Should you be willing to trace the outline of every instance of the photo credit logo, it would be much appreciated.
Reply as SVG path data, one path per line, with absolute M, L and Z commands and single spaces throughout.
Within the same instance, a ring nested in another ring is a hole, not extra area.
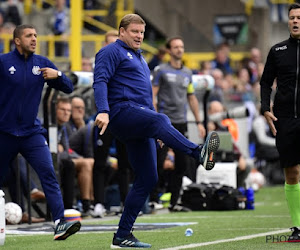
M 267 235 L 266 238 L 266 243 L 278 243 L 293 242 L 300 242 L 300 240 L 290 240 L 289 242 L 289 235 Z

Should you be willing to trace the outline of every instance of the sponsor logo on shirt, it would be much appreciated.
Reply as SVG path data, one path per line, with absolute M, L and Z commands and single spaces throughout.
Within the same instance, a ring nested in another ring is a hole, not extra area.
M 166 73 L 166 75 L 167 81 L 171 82 L 175 82 L 176 80 L 177 75 L 172 73 Z
M 277 47 L 276 46 L 275 51 L 284 50 L 288 49 L 287 48 L 287 45 L 283 45 L 285 46 Z

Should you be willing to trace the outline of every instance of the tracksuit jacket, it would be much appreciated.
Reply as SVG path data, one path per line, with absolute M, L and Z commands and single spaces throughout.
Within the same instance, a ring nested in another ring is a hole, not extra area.
M 34 54 L 30 55 L 27 59 L 16 50 L 6 54 L 0 55 L 0 132 L 4 132 L 16 136 L 25 136 L 30 135 L 41 130 L 41 123 L 37 117 L 39 105 L 45 81 L 43 78 L 42 72 L 38 69 L 46 67 L 57 69 L 53 63 L 45 57 Z M 46 80 L 49 86 L 67 93 L 71 93 L 73 90 L 73 85 L 70 79 L 63 74 L 61 75 L 63 76 L 52 80 Z
M 275 45 L 270 50 L 267 59 L 262 77 L 260 82 L 261 86 L 261 110 L 263 114 L 266 111 L 270 111 L 270 97 L 272 89 L 271 88 L 276 77 L 277 79 L 277 89 L 275 97 L 273 110 L 276 117 L 293 117 L 295 118 L 300 117 L 300 81 L 300 40 L 290 37 L 290 38 Z
M 106 46 L 97 53 L 95 61 L 98 63 L 99 67 L 95 68 L 94 77 L 94 94 L 98 113 L 110 113 L 111 119 L 119 109 L 122 106 L 126 103 L 142 106 L 154 110 L 152 99 L 152 87 L 150 79 L 150 71 L 146 62 L 142 56 L 140 51 L 135 51 L 128 46 L 121 40 L 117 40 L 117 41 Z M 100 59 L 105 57 L 105 60 Z

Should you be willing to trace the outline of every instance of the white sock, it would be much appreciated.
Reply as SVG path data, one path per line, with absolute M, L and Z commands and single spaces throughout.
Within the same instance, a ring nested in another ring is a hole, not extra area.
M 55 226 L 57 226 L 59 224 L 60 220 L 61 219 L 57 219 L 56 221 L 55 219 Z

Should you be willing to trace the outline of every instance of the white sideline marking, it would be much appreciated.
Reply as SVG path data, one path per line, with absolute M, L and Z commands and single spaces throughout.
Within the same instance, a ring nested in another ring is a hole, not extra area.
M 283 233 L 291 231 L 288 229 L 283 229 L 285 230 L 280 230 L 267 232 L 263 233 L 255 234 L 246 236 L 242 236 L 229 239 L 226 239 L 214 241 L 199 243 L 197 243 L 186 245 L 168 248 L 162 249 L 159 250 L 178 250 L 182 249 L 193 248 L 210 245 L 235 241 L 246 240 L 260 237 L 269 235 Z
M 214 216 L 208 215 L 201 216 L 196 216 L 190 215 L 192 216 L 180 216 L 180 218 L 177 216 L 168 216 L 167 218 L 169 219 L 174 219 L 178 220 L 179 219 L 191 219 L 195 218 L 200 219 L 209 219 L 214 217 L 215 218 L 236 218 L 236 215 L 221 216 L 215 215 Z M 288 215 L 251 215 L 251 218 L 290 218 L 290 216 Z M 239 215 L 239 218 L 249 218 L 249 215 Z M 153 220 L 153 217 L 148 217 L 146 216 L 142 218 L 145 220 L 147 219 L 152 220 Z M 159 219 L 167 219 L 163 216 L 157 216 L 154 218 Z

